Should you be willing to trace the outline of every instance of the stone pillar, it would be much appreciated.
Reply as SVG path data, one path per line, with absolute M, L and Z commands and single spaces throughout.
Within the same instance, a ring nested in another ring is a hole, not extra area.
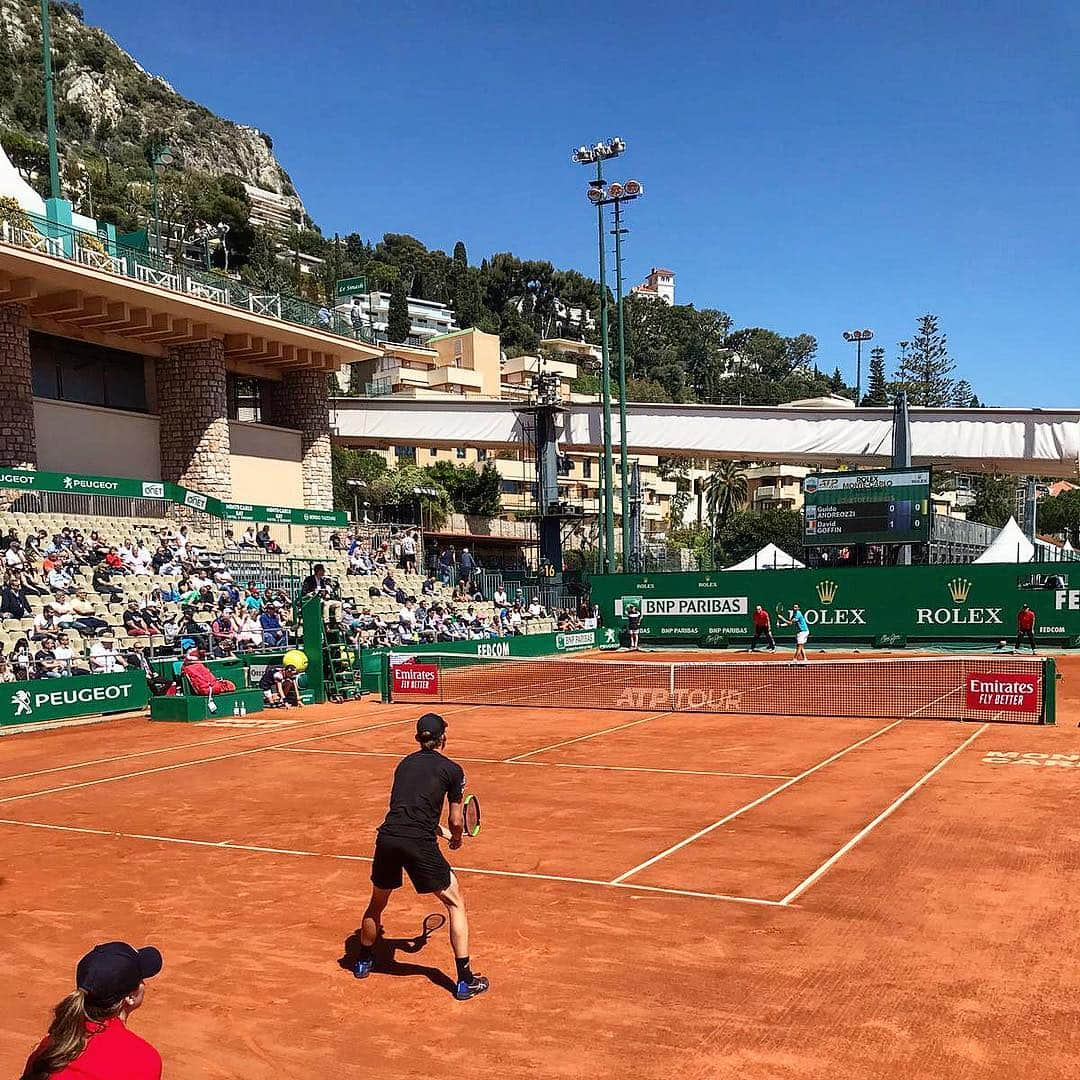
M 228 404 L 223 340 L 212 340 L 170 348 L 167 355 L 157 361 L 157 399 L 160 424 L 160 450 L 162 478 L 225 501 L 232 498 Z
M 298 429 L 301 435 L 304 508 L 326 510 L 333 508 L 330 424 L 328 397 L 328 372 L 311 369 L 301 369 L 285 374 L 280 382 L 273 383 L 271 393 L 271 423 L 283 427 Z
M 37 465 L 36 431 L 33 401 L 32 375 L 29 333 L 29 313 L 25 306 L 18 304 L 0 305 L 0 442 L 0 466 L 35 469 Z

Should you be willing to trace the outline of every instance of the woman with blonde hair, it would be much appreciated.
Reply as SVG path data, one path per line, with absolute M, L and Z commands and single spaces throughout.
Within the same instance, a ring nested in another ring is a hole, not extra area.
M 122 941 L 98 945 L 79 961 L 76 970 L 76 989 L 58 1003 L 47 1035 L 29 1057 L 21 1080 L 150 1080 L 160 1080 L 163 1065 L 159 1053 L 147 1042 L 127 1029 L 126 1022 L 129 1015 L 143 1004 L 146 980 L 161 972 L 163 958 L 156 948 L 149 946 L 137 950 Z

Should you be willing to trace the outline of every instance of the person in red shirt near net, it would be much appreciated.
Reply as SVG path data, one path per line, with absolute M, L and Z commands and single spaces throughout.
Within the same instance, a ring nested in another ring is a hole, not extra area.
M 1017 617 L 1017 633 L 1015 642 L 1014 651 L 1020 650 L 1022 640 L 1026 640 L 1030 646 L 1033 656 L 1037 650 L 1033 632 L 1036 620 L 1035 612 L 1025 603 L 1020 610 Z
M 98 945 L 79 961 L 76 970 L 76 989 L 56 1005 L 48 1033 L 29 1057 L 20 1080 L 161 1080 L 163 1060 L 153 1046 L 126 1028 L 127 1017 L 144 1003 L 145 980 L 157 975 L 163 966 L 160 952 L 151 945 L 137 950 L 123 941 Z
M 769 613 L 761 605 L 757 605 L 752 615 L 754 633 L 749 652 L 754 652 L 759 638 L 764 637 L 768 643 L 769 651 L 775 651 L 775 641 L 771 629 L 771 619 Z

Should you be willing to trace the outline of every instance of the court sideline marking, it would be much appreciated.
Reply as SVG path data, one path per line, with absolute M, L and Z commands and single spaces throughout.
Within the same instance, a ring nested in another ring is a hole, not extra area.
M 621 884 L 628 878 L 654 864 L 763 803 L 843 756 L 891 730 L 905 721 L 899 719 L 833 754 L 829 757 L 760 796 L 658 854 L 612 879 L 611 884 Z
M 485 764 L 504 764 L 516 766 L 551 767 L 592 770 L 634 772 L 736 778 L 767 779 L 791 779 L 790 774 L 760 774 L 705 770 L 692 770 L 626 766 L 504 759 L 489 759 L 455 755 L 454 760 L 459 762 Z M 278 752 L 287 753 L 324 754 L 335 756 L 357 756 L 399 759 L 403 756 L 399 753 L 347 750 L 325 750 L 313 748 L 303 748 L 281 747 Z
M 131 834 L 107 830 L 0 818 L 0 825 L 19 826 L 27 828 L 162 843 L 168 843 L 225 850 L 370 863 L 371 856 L 328 853 L 295 849 L 282 849 L 263 846 L 145 834 Z M 455 866 L 453 872 L 485 876 L 569 883 L 714 900 L 775 908 L 785 906 L 775 900 L 695 891 L 662 886 L 643 885 L 560 875 Z
M 594 732 L 568 739 L 503 759 L 504 763 L 515 763 L 523 759 L 545 751 L 555 749 L 642 724 L 656 719 L 675 714 L 671 709 L 663 712 L 641 718 Z
M 989 727 L 989 723 L 984 723 L 981 727 L 950 752 L 855 835 L 806 878 L 793 889 L 779 902 L 783 905 L 789 905 L 825 874 L 875 828 L 887 818 L 948 764 L 979 737 Z

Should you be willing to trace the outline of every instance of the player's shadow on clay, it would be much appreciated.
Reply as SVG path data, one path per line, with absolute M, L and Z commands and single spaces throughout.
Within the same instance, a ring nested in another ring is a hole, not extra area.
M 434 931 L 425 929 L 414 938 L 388 938 L 380 935 L 375 944 L 375 961 L 372 976 L 388 975 L 393 976 L 421 976 L 452 994 L 456 989 L 456 984 L 446 973 L 438 968 L 398 960 L 398 954 L 415 955 L 426 946 Z M 342 968 L 351 971 L 359 955 L 360 945 L 360 929 L 352 931 L 344 943 L 343 949 L 344 955 L 337 961 Z

